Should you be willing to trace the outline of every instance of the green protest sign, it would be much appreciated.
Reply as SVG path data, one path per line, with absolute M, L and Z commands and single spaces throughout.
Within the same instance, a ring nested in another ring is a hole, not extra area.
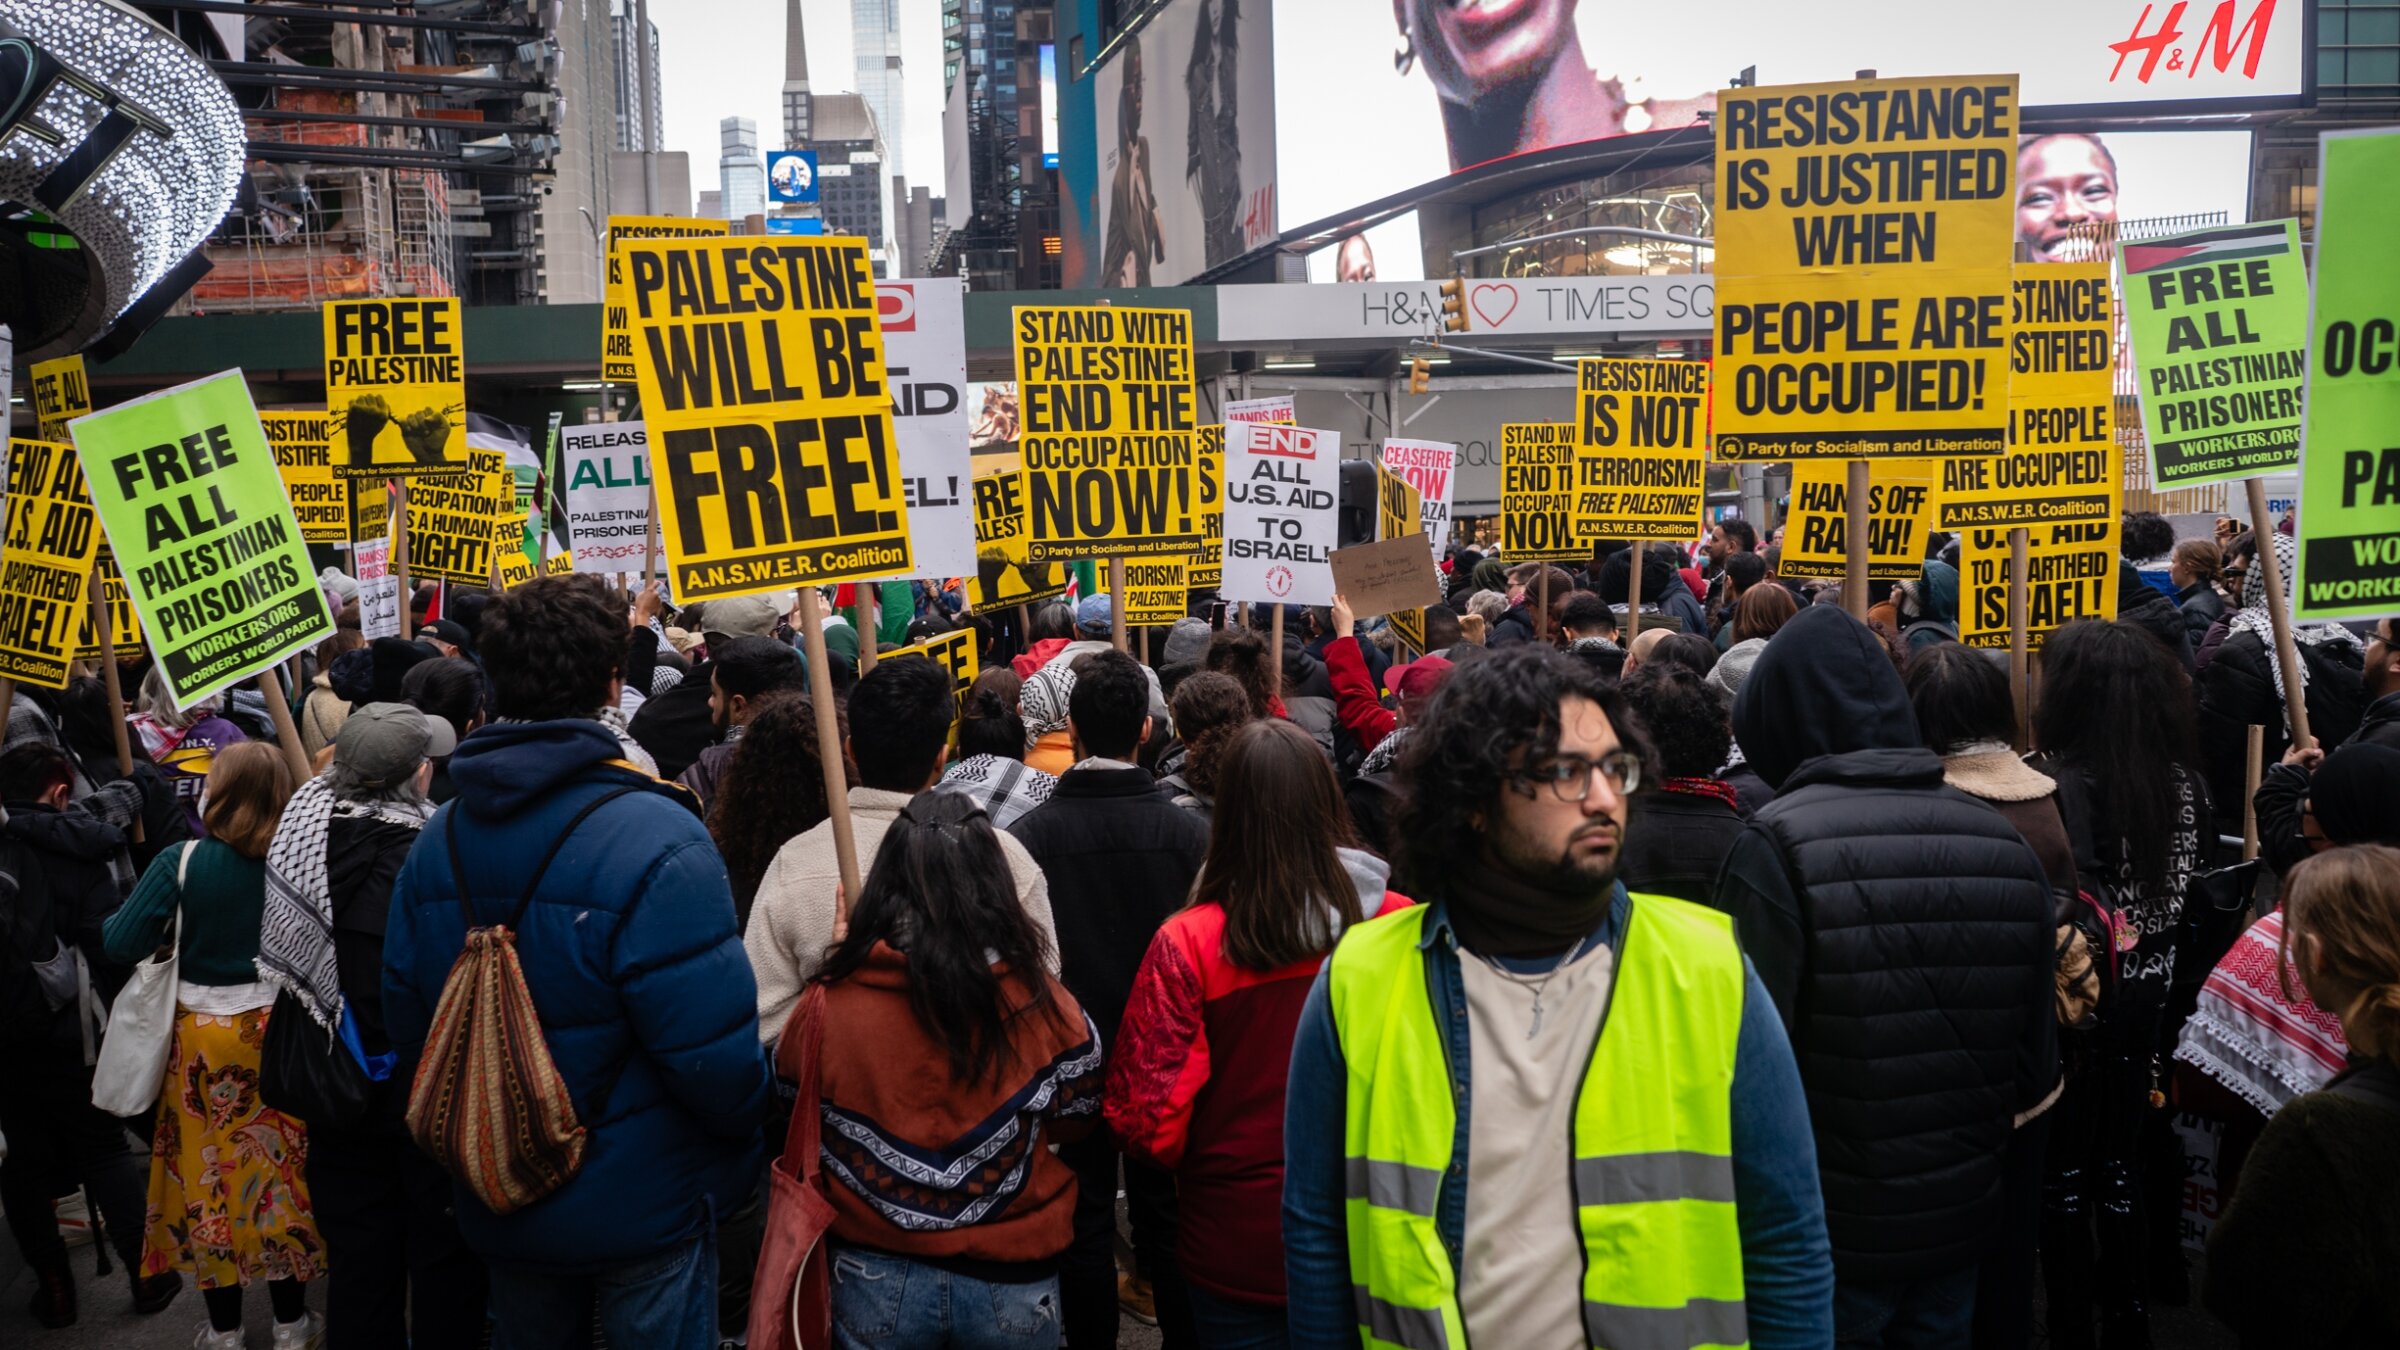
M 2294 220 L 2223 227 L 2119 245 L 2125 304 L 2155 490 L 2169 490 L 2289 470 L 2297 463 L 2308 316 L 2308 285 Z
M 2297 618 L 2376 617 L 2400 613 L 2400 330 L 2400 237 L 2393 232 L 2400 215 L 2400 130 L 2324 132 L 2319 193 L 2316 281 L 2301 460 Z
M 314 645 L 334 628 L 243 374 L 235 369 L 79 418 L 68 425 L 85 468 L 91 495 L 155 655 L 181 707 Z

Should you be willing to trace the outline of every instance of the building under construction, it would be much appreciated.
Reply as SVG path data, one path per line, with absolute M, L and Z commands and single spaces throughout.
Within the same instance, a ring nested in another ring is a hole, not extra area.
M 313 308 L 326 300 L 383 296 L 459 296 L 469 304 L 508 305 L 596 299 L 596 241 L 616 116 L 608 21 L 546 0 L 356 0 L 336 5 L 230 0 L 148 0 L 138 6 L 204 54 L 234 93 L 246 121 L 248 165 L 236 202 L 205 250 L 212 267 L 179 304 L 184 313 L 238 313 Z

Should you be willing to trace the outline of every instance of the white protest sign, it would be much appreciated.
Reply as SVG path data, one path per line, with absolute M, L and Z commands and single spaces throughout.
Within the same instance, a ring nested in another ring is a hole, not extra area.
M 1458 447 L 1455 443 L 1404 439 L 1388 439 L 1382 444 L 1381 459 L 1383 466 L 1421 493 L 1421 521 L 1433 555 L 1438 562 L 1450 535 L 1450 515 Z
M 568 542 L 576 572 L 608 574 L 638 570 L 645 555 L 649 504 L 649 452 L 644 422 L 604 422 L 562 428 L 561 461 L 567 480 Z
M 1329 559 L 1338 539 L 1340 434 L 1332 431 L 1250 422 L 1228 424 L 1225 457 L 1226 501 L 1220 595 L 1230 601 L 1327 605 L 1335 589 Z
M 973 575 L 977 572 L 969 419 L 965 408 L 966 360 L 962 279 L 925 278 L 876 283 L 905 499 L 915 577 L 944 578 Z
M 357 584 L 362 637 L 370 641 L 379 637 L 398 637 L 400 633 L 400 599 L 399 580 L 389 569 L 389 539 L 360 540 L 353 545 L 352 556 Z

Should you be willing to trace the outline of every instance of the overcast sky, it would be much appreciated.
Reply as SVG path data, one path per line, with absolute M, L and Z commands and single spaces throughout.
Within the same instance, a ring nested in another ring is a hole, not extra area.
M 659 30 L 665 149 L 689 154 L 694 195 L 718 185 L 719 122 L 728 116 L 748 116 L 759 123 L 762 150 L 781 149 L 781 101 L 787 0 L 648 0 L 649 21 Z M 899 9 L 906 103 L 904 154 L 910 181 L 943 196 L 942 96 L 939 0 L 894 0 Z M 804 0 L 812 93 L 854 91 L 850 0 Z

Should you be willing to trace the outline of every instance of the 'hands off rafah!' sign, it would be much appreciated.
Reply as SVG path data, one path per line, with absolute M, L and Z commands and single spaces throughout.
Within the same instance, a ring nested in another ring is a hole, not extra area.
M 827 582 L 909 575 L 912 560 L 889 380 L 864 241 L 853 236 L 628 240 L 621 245 L 629 290 L 631 328 L 671 584 L 677 604 Z
M 1338 541 L 1338 481 L 1341 440 L 1337 432 L 1262 423 L 1235 423 L 1227 426 L 1224 532 L 1220 595 L 1230 601 L 1315 605 L 1330 604 L 1333 588 L 1330 554 Z

